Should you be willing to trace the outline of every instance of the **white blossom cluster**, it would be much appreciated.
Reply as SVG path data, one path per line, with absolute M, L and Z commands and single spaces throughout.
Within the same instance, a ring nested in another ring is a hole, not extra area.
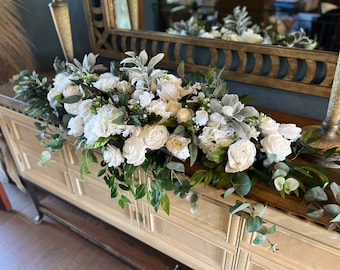
M 96 96 L 86 96 L 81 84 L 77 85 L 73 82 L 76 78 L 75 74 L 60 73 L 55 77 L 53 86 L 48 93 L 48 99 L 52 107 L 60 105 L 57 101 L 63 98 L 73 96 L 82 96 L 78 102 L 62 104 L 66 112 L 72 116 L 68 123 L 68 135 L 84 138 L 86 147 L 91 147 L 104 138 L 119 138 L 121 146 L 110 143 L 101 146 L 104 161 L 111 167 L 118 167 L 123 163 L 139 166 L 146 160 L 146 153 L 162 149 L 166 150 L 173 156 L 183 161 L 189 158 L 191 154 L 189 145 L 194 142 L 192 133 L 179 133 L 174 126 L 167 126 L 167 121 L 172 118 L 177 125 L 185 125 L 191 122 L 194 128 L 193 132 L 198 140 L 197 146 L 205 157 L 212 160 L 211 153 L 222 148 L 227 149 L 226 156 L 225 173 L 232 173 L 241 172 L 250 168 L 254 163 L 259 151 L 263 154 L 275 156 L 275 162 L 284 161 L 286 157 L 292 153 L 291 144 L 300 137 L 301 129 L 292 124 L 280 124 L 271 118 L 259 112 L 253 107 L 244 105 L 237 95 L 226 94 L 221 98 L 206 95 L 202 90 L 201 83 L 193 82 L 183 86 L 182 79 L 163 70 L 155 69 L 155 65 L 163 58 L 163 54 L 159 54 L 148 61 L 147 53 L 143 51 L 138 55 L 128 51 L 128 57 L 122 61 L 122 71 L 128 73 L 128 80 L 124 80 L 108 72 L 98 75 L 95 80 L 90 86 L 102 93 L 104 97 L 108 97 L 105 103 L 94 106 Z M 135 116 L 146 120 L 152 113 L 160 119 L 153 123 L 135 124 L 131 123 L 131 117 Z M 128 97 L 128 106 L 124 109 L 118 105 L 121 94 Z M 282 189 L 284 183 L 281 177 L 276 183 L 277 189 Z M 195 110 L 188 105 L 192 103 L 202 104 Z M 94 57 L 91 53 L 88 58 Z M 142 113 L 134 115 L 138 111 Z

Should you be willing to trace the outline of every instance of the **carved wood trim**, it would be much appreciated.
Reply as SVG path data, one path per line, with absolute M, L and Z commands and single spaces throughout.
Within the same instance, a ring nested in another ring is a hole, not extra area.
M 300 93 L 328 98 L 330 95 L 338 54 L 333 52 L 316 51 L 312 50 L 283 48 L 269 45 L 258 45 L 201 38 L 176 36 L 158 32 L 142 31 L 127 31 L 114 29 L 110 24 L 110 20 L 106 18 L 110 13 L 109 0 L 84 0 L 84 4 L 89 26 L 89 35 L 93 52 L 98 53 L 102 56 L 117 60 L 121 59 L 125 51 L 130 50 L 139 51 L 145 49 L 150 56 L 163 51 L 166 55 L 165 59 L 159 64 L 160 68 L 175 70 L 181 61 L 186 62 L 185 69 L 189 72 L 198 72 L 205 73 L 212 67 L 224 68 L 223 74 L 227 80 L 241 82 Z

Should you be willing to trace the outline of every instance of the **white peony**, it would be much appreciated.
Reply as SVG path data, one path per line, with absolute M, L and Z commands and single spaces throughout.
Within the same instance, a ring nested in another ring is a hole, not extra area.
M 100 108 L 97 112 L 97 114 L 92 116 L 89 122 L 85 123 L 84 131 L 84 135 L 87 139 L 87 143 L 90 144 L 94 143 L 98 138 L 103 137 L 105 138 L 110 136 L 119 135 L 123 133 L 126 129 L 126 125 L 119 125 L 112 122 L 122 115 L 122 111 L 110 104 L 106 104 Z
M 272 154 L 276 154 L 276 161 L 283 161 L 288 155 L 292 153 L 292 151 L 290 145 L 290 141 L 286 139 L 281 135 L 277 133 L 278 134 L 272 134 L 267 136 L 260 141 L 261 144 L 263 148 L 261 150 L 267 154 L 268 156 Z
M 84 125 L 83 118 L 80 116 L 75 116 L 70 119 L 68 123 L 68 129 L 69 127 L 68 135 L 76 136 L 77 137 L 82 135 L 84 131 Z
M 88 122 L 92 117 L 93 115 L 90 110 L 91 106 L 92 106 L 93 100 L 91 99 L 85 99 L 87 100 L 82 100 L 80 104 L 79 103 L 78 111 L 78 115 L 82 117 L 84 121 L 84 122 Z
M 279 134 L 280 134 L 285 138 L 293 142 L 295 142 L 301 135 L 301 128 L 297 127 L 296 124 L 280 124 L 278 130 Z
M 113 167 L 115 168 L 119 166 L 124 162 L 124 158 L 119 148 L 116 147 L 112 145 L 107 145 L 105 150 L 103 150 L 103 158 L 109 167 Z
M 126 162 L 135 166 L 138 166 L 142 164 L 145 160 L 145 158 L 146 148 L 141 138 L 136 137 L 129 137 L 125 142 L 123 148 L 123 155 L 126 159 Z
M 183 136 L 174 135 L 170 135 L 167 140 L 166 145 L 167 150 L 170 152 L 171 152 L 172 155 L 181 160 L 186 160 L 190 155 L 189 151 L 188 146 L 191 141 L 189 138 L 181 137 Z
M 151 150 L 157 150 L 164 146 L 166 142 L 169 135 L 169 133 L 166 127 L 162 125 L 156 125 L 152 126 L 146 125 L 143 129 L 140 135 L 140 137 L 143 141 L 145 147 Z
M 234 173 L 243 171 L 248 169 L 254 163 L 256 154 L 256 148 L 254 144 L 249 140 L 243 139 L 241 139 L 230 145 L 230 146 L 227 153 L 228 157 L 228 161 L 224 170 L 228 173 Z

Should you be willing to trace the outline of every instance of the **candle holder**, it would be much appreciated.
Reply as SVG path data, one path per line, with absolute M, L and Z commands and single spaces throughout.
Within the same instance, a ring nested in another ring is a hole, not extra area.
M 340 149 L 340 134 L 339 130 L 340 124 L 340 52 L 339 54 L 337 64 L 330 97 L 326 117 L 322 122 L 321 127 L 315 125 L 304 127 L 303 132 L 312 131 L 314 136 L 320 136 L 322 138 L 312 143 L 311 146 L 317 148 L 321 149 L 320 154 L 316 154 L 308 155 L 308 160 L 321 165 L 328 168 L 340 168 L 334 161 L 340 161 L 340 157 L 325 158 L 322 154 L 325 150 L 330 149 L 335 147 Z
M 50 10 L 53 20 L 58 36 L 63 52 L 66 61 L 68 62 L 72 61 L 74 57 L 73 46 L 71 27 L 70 20 L 68 4 L 62 0 L 53 0 L 49 5 Z

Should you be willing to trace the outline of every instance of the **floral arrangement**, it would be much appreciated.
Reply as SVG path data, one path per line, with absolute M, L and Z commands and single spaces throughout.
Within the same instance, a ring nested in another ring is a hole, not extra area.
M 192 16 L 186 21 L 182 20 L 178 22 L 174 22 L 172 26 L 167 31 L 167 33 L 172 34 L 190 36 L 195 36 L 204 38 L 219 39 L 230 41 L 243 42 L 255 44 L 260 44 L 277 45 L 292 48 L 298 48 L 313 49 L 317 46 L 317 42 L 309 38 L 303 29 L 296 31 L 285 33 L 276 29 L 277 22 L 270 24 L 263 29 L 258 25 L 252 23 L 251 18 L 248 14 L 247 8 L 245 7 L 236 6 L 233 11 L 233 14 L 230 14 L 224 18 L 222 24 L 218 23 L 209 27 L 205 25 L 199 25 L 194 15 Z
M 62 148 L 65 138 L 73 140 L 78 149 L 82 149 L 82 165 L 80 169 L 82 174 L 91 173 L 91 161 L 100 162 L 103 168 L 97 174 L 104 179 L 110 189 L 112 198 L 118 198 L 118 202 L 122 207 L 131 200 L 120 191 L 129 191 L 137 200 L 145 196 L 156 211 L 161 207 L 169 215 L 170 203 L 167 192 L 174 192 L 177 196 L 187 199 L 192 213 L 197 212 L 199 195 L 194 192 L 198 184 L 211 185 L 225 190 L 221 196 L 226 197 L 233 193 L 239 194 L 240 198 L 231 209 L 231 213 L 248 212 L 247 225 L 248 231 L 260 233 L 254 242 L 258 244 L 265 242 L 267 234 L 275 231 L 275 226 L 267 228 L 261 217 L 265 208 L 259 211 L 245 197 L 255 185 L 260 183 L 270 186 L 282 196 L 303 196 L 309 202 L 308 215 L 315 217 L 331 214 L 333 229 L 337 229 L 340 218 L 340 186 L 330 180 L 321 168 L 294 162 L 300 154 L 317 151 L 307 145 L 315 140 L 309 132 L 301 136 L 301 129 L 294 124 L 279 123 L 253 107 L 244 104 L 238 95 L 228 94 L 226 82 L 221 79 L 221 73 L 216 69 L 197 77 L 185 73 L 183 62 L 178 66 L 177 75 L 155 67 L 165 55 L 160 53 L 150 59 L 144 50 L 137 55 L 133 52 L 126 52 L 127 57 L 119 63 L 111 63 L 110 71 L 106 71 L 104 65 L 96 65 L 97 56 L 91 53 L 85 56 L 83 62 L 65 63 L 56 59 L 54 66 L 57 73 L 52 82 L 34 72 L 24 71 L 14 77 L 12 81 L 20 81 L 15 87 L 16 97 L 26 101 L 26 114 L 43 121 L 35 123 L 40 132 L 39 138 L 45 145 L 46 150 L 41 155 L 41 165 L 47 163 L 52 157 L 51 153 Z M 333 204 L 319 203 L 328 199 L 325 189 L 330 188 L 337 203 Z M 149 176 L 147 181 L 141 181 L 135 176 L 140 169 Z M 198 169 L 190 176 L 186 175 L 187 169 L 198 164 Z M 99 152 L 101 160 L 96 159 L 94 151 Z M 338 153 L 334 148 L 327 155 Z

